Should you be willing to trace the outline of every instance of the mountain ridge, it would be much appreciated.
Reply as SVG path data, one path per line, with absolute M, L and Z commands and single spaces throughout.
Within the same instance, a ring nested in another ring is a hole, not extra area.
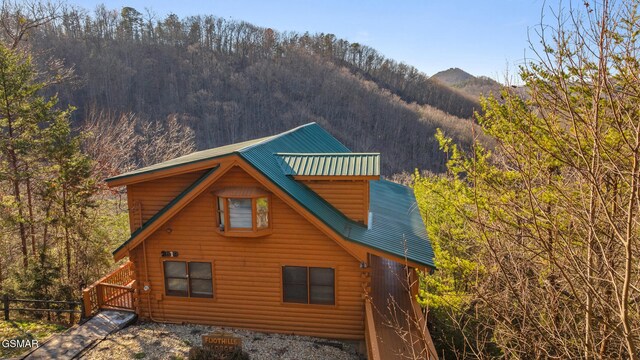
M 384 154 L 383 173 L 387 175 L 404 171 L 411 172 L 416 168 L 438 172 L 444 171 L 446 160 L 434 138 L 437 127 L 442 129 L 464 147 L 471 145 L 473 122 L 468 120 L 479 107 L 477 100 L 428 77 L 413 67 L 384 57 L 373 48 L 339 39 L 331 34 L 283 33 L 242 22 L 207 16 L 197 16 L 181 19 L 172 14 L 158 21 L 145 21 L 135 9 L 112 11 L 103 6 L 97 8 L 92 17 L 79 10 L 66 10 L 64 21 L 38 30 L 31 42 L 34 48 L 63 60 L 67 67 L 72 67 L 83 81 L 80 86 L 60 86 L 54 89 L 62 101 L 78 107 L 74 120 L 80 125 L 90 108 L 106 109 L 110 112 L 133 112 L 150 121 L 162 121 L 173 114 L 195 131 L 198 150 L 272 134 L 315 120 L 355 151 L 379 151 Z
M 492 94 L 498 94 L 502 88 L 502 85 L 488 76 L 475 76 L 459 68 L 456 67 L 438 72 L 430 77 L 433 79 L 458 90 L 476 99 L 482 96 L 488 96 Z

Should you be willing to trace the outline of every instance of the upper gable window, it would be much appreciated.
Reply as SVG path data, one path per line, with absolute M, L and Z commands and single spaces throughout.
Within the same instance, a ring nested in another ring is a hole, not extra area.
M 270 233 L 271 199 L 271 195 L 262 189 L 254 188 L 228 188 L 216 192 L 217 224 L 218 229 L 221 234 L 229 236 L 261 236 Z
M 227 198 L 227 207 L 229 210 L 229 229 L 252 229 L 253 209 L 252 202 L 252 198 Z

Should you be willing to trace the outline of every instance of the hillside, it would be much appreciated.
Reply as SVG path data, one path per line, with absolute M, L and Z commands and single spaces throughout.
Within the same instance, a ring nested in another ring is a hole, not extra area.
M 479 98 L 481 96 L 488 96 L 492 93 L 497 94 L 500 92 L 502 85 L 489 77 L 483 76 L 475 76 L 470 74 L 459 68 L 451 68 L 434 74 L 431 78 L 459 90 L 475 99 Z
M 113 112 L 132 112 L 149 121 L 163 121 L 172 113 L 195 130 L 197 147 L 202 149 L 276 133 L 310 121 L 317 121 L 349 147 L 358 151 L 380 151 L 383 155 L 383 172 L 388 175 L 417 168 L 438 172 L 443 170 L 445 161 L 433 136 L 439 127 L 464 146 L 470 145 L 472 123 L 468 120 L 479 107 L 476 100 L 431 79 L 410 66 L 384 57 L 372 48 L 340 39 L 331 34 L 315 34 L 281 33 L 242 22 L 230 21 L 212 16 L 200 16 L 181 19 L 173 14 L 159 21 L 144 19 L 140 12 L 130 7 L 115 11 L 100 6 L 93 14 L 70 9 L 60 21 L 39 29 L 30 43 L 36 51 L 63 60 L 65 65 L 75 69 L 78 80 L 73 86 L 63 86 L 56 89 L 62 102 L 77 106 L 76 123 L 81 124 L 90 109 Z
M 454 86 L 459 85 L 476 77 L 472 75 L 459 68 L 451 68 L 446 70 L 438 72 L 431 77 L 446 84 Z

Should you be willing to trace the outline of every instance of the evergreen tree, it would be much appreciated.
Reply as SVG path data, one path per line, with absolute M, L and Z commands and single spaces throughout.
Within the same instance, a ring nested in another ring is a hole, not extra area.
M 14 273 L 20 274 L 21 283 L 15 285 L 30 293 L 24 294 L 39 297 L 47 295 L 57 296 L 63 288 L 79 289 L 78 263 L 86 263 L 82 253 L 87 251 L 89 233 L 82 228 L 87 224 L 87 211 L 94 206 L 93 198 L 97 191 L 96 182 L 91 176 L 92 162 L 81 150 L 81 137 L 73 133 L 69 116 L 74 108 L 60 109 L 57 97 L 44 98 L 41 94 L 50 84 L 62 80 L 55 76 L 41 76 L 28 53 L 0 45 L 0 188 L 10 195 L 2 197 L 2 207 L 0 213 L 8 241 L 4 249 L 9 257 L 14 239 L 18 239 L 22 257 L 22 269 L 13 269 Z M 66 282 L 60 282 L 58 268 L 65 268 Z M 0 271 L 6 275 L 9 266 L 5 265 Z M 56 287 L 55 291 L 48 290 L 53 283 Z M 33 257 L 29 256 L 29 246 L 31 250 Z
M 78 264 L 78 261 L 72 262 L 72 249 L 79 251 L 85 249 L 86 241 L 86 235 L 82 228 L 86 222 L 87 210 L 95 205 L 93 198 L 97 190 L 95 179 L 91 178 L 92 162 L 86 155 L 81 152 L 81 138 L 72 134 L 69 116 L 72 109 L 68 110 L 56 112 L 49 127 L 45 131 L 44 147 L 47 155 L 46 161 L 48 166 L 49 179 L 46 183 L 49 188 L 43 201 L 50 200 L 56 209 L 52 214 L 49 220 L 61 224 L 63 235 L 66 276 L 69 280 L 76 271 L 72 271 L 72 263 Z
M 55 104 L 55 99 L 46 100 L 37 94 L 47 84 L 36 79 L 37 73 L 30 57 L 0 44 L 0 187 L 9 193 L 10 197 L 4 197 L 2 204 L 4 209 L 2 213 L 5 219 L 10 225 L 10 231 L 17 233 L 20 240 L 23 268 L 27 268 L 29 261 L 28 247 L 29 229 L 27 225 L 30 220 L 27 214 L 31 211 L 30 205 L 31 199 L 26 198 L 26 184 L 31 182 L 34 166 L 31 164 L 42 156 L 39 152 L 42 138 L 42 125 L 49 121 L 49 115 Z

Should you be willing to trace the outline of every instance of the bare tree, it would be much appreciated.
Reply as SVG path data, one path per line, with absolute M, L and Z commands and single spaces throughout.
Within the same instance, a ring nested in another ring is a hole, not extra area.
M 142 166 L 146 166 L 178 157 L 195 151 L 195 135 L 192 129 L 179 121 L 179 114 L 170 114 L 167 118 L 166 122 L 147 122 L 140 124 L 142 140 L 138 147 L 138 160 Z
M 471 289 L 477 311 L 483 313 L 481 326 L 489 330 L 493 341 L 506 358 L 618 358 L 637 359 L 639 355 L 640 330 L 640 228 L 640 201 L 638 190 L 640 179 L 640 57 L 638 24 L 640 0 L 616 2 L 582 2 L 577 6 L 559 10 L 553 26 L 543 26 L 540 30 L 541 47 L 535 59 L 522 68 L 522 77 L 528 88 L 529 96 L 526 100 L 511 92 L 503 92 L 503 101 L 493 98 L 485 100 L 485 114 L 479 117 L 484 130 L 497 140 L 493 155 L 477 145 L 469 155 L 462 155 L 445 140 L 442 147 L 451 151 L 451 171 L 469 186 L 464 194 L 470 199 L 464 213 L 469 217 L 465 229 L 477 242 L 476 261 L 483 267 Z
M 138 121 L 135 115 L 131 113 L 116 114 L 111 112 L 97 110 L 94 106 L 88 112 L 84 119 L 83 129 L 86 135 L 83 146 L 85 150 L 94 161 L 94 173 L 96 178 L 103 179 L 130 170 L 136 166 L 135 153 L 136 146 L 141 140 L 141 136 L 136 133 L 136 125 Z
M 102 179 L 126 172 L 137 167 L 143 167 L 184 155 L 195 151 L 194 132 L 189 126 L 179 121 L 179 117 L 176 113 L 168 116 L 166 122 L 141 120 L 137 115 L 129 112 L 120 114 L 92 108 L 85 117 L 83 130 L 87 135 L 84 142 L 85 151 L 94 159 L 94 172 L 97 178 Z
M 0 25 L 4 39 L 11 49 L 17 49 L 22 42 L 27 40 L 29 34 L 37 28 L 53 21 L 61 17 L 62 15 L 61 11 L 63 7 L 63 2 L 46 2 L 30 0 L 23 1 L 3 0 L 0 9 Z

